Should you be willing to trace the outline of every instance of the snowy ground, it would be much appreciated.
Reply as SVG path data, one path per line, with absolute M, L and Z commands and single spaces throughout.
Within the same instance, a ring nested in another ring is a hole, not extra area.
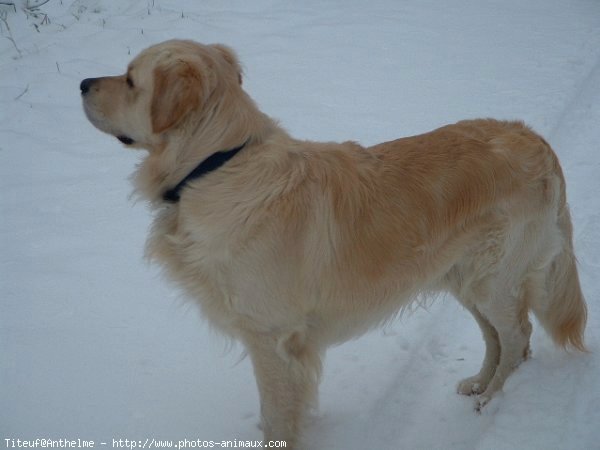
M 259 439 L 257 395 L 249 361 L 210 332 L 193 305 L 185 301 L 141 260 L 150 217 L 144 205 L 131 202 L 128 178 L 139 156 L 91 127 L 81 111 L 78 84 L 85 77 L 121 73 L 132 56 L 148 45 L 174 36 L 227 44 L 238 50 L 246 71 L 244 85 L 265 112 L 279 119 L 294 136 L 323 140 L 357 140 L 366 145 L 424 131 L 458 119 L 486 116 L 523 119 L 547 137 L 561 158 L 567 177 L 582 284 L 590 309 L 587 337 L 591 355 L 568 354 L 554 348 L 543 332 L 533 333 L 533 357 L 510 378 L 501 394 L 479 415 L 474 413 L 471 399 L 455 395 L 455 381 L 477 371 L 484 347 L 472 318 L 450 299 L 439 301 L 426 311 L 419 310 L 384 329 L 329 351 L 321 389 L 320 418 L 306 430 L 308 449 L 600 449 L 600 281 L 600 3 L 592 0 L 470 0 L 274 1 L 50 0 L 36 19 L 20 11 L 4 13 L 0 43 L 0 439 L 78 438 L 109 442 L 114 439 Z

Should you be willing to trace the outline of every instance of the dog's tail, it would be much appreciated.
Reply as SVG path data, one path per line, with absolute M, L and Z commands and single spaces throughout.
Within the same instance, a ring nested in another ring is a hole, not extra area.
M 573 229 L 568 206 L 566 202 L 565 181 L 557 160 L 555 159 L 554 171 L 558 178 L 554 200 L 557 204 L 557 225 L 559 234 L 560 249 L 544 269 L 542 296 L 537 296 L 537 301 L 530 305 L 538 319 L 557 345 L 567 349 L 575 349 L 583 352 L 587 351 L 584 341 L 584 334 L 587 318 L 587 306 L 580 285 L 575 256 L 573 249 Z
M 559 216 L 559 227 L 564 234 L 565 243 L 562 250 L 555 258 L 548 269 L 546 284 L 547 288 L 548 302 L 544 312 L 537 317 L 556 343 L 564 348 L 573 348 L 583 352 L 587 351 L 584 342 L 584 334 L 587 318 L 587 307 L 581 290 L 572 243 L 572 226 L 568 209 L 565 205 Z

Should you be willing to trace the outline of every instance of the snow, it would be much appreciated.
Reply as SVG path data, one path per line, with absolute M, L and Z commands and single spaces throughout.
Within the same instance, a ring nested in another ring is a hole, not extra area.
M 249 359 L 240 359 L 241 349 L 215 336 L 194 307 L 143 261 L 143 245 L 151 218 L 144 204 L 131 201 L 128 178 L 140 156 L 95 130 L 82 115 L 78 86 L 82 78 L 121 73 L 132 56 L 149 45 L 173 37 L 225 43 L 236 49 L 245 67 L 244 86 L 266 113 L 278 119 L 294 136 L 318 140 L 356 140 L 366 145 L 421 132 L 465 118 L 488 117 L 525 120 L 548 139 L 560 156 L 568 182 L 581 280 L 590 311 L 586 336 L 591 354 L 572 354 L 556 349 L 537 324 L 532 340 L 533 358 L 522 365 L 481 415 L 474 412 L 472 399 L 455 394 L 456 381 L 477 371 L 483 355 L 483 342 L 472 318 L 453 299 L 441 299 L 379 330 L 328 351 L 320 394 L 320 410 L 305 432 L 307 449 L 600 449 L 600 320 L 598 268 L 600 259 L 600 3 L 590 0 L 503 0 L 461 0 L 279 1 L 49 0 L 35 16 L 4 6 L 0 41 L 0 446 L 5 439 L 70 438 L 92 439 L 112 445 L 112 439 L 260 439 L 257 394 Z

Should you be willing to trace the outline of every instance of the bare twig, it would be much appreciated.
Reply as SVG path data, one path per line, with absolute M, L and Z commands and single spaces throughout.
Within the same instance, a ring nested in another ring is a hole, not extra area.
M 18 96 L 14 98 L 15 101 L 18 100 L 28 92 L 29 88 L 29 84 L 28 84 L 23 91 Z
M 31 10 L 36 9 L 45 4 L 49 2 L 51 0 L 26 0 L 25 4 L 25 8 Z
M 8 33 L 8 35 L 3 37 L 6 37 L 12 43 L 20 57 L 22 56 L 22 52 L 21 51 L 18 47 L 13 37 L 12 38 L 12 33 L 9 25 L 8 22 L 6 14 L 0 14 L 0 19 L 6 28 Z

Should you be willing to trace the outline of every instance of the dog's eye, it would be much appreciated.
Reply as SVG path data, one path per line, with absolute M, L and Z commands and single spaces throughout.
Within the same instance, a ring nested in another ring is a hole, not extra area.
M 128 76 L 126 79 L 126 81 L 127 85 L 131 88 L 135 87 L 134 86 L 133 80 Z

